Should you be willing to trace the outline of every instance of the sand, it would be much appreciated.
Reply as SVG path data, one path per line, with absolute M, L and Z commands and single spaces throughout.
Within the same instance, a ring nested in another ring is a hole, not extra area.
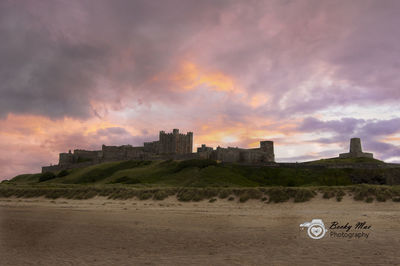
M 268 204 L 253 200 L 245 203 L 241 203 L 219 200 L 213 203 L 206 201 L 195 203 L 183 203 L 171 198 L 161 201 L 145 200 L 147 201 L 131 200 L 120 201 L 97 198 L 86 200 L 69 200 L 63 199 L 51 200 L 42 198 L 28 199 L 0 199 L 0 265 L 400 265 L 400 203 L 391 202 L 379 203 L 357 202 L 345 197 L 342 202 L 337 202 L 333 199 L 327 200 L 320 197 L 305 203 L 292 203 Z M 329 230 L 323 239 L 317 240 L 309 238 L 306 231 L 300 231 L 299 225 L 317 218 L 322 219 L 327 227 L 333 221 L 354 224 L 359 221 L 368 223 L 372 228 L 359 230 L 369 234 L 368 238 L 333 238 L 329 235 L 333 230 Z

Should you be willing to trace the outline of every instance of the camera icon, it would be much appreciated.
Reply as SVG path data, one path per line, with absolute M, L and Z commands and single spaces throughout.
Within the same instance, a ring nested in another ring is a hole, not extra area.
M 324 237 L 327 231 L 323 222 L 321 219 L 314 219 L 310 222 L 306 222 L 302 224 L 300 224 L 300 228 L 303 230 L 304 228 L 308 228 L 307 231 L 308 234 L 310 238 L 315 239 L 320 239 Z

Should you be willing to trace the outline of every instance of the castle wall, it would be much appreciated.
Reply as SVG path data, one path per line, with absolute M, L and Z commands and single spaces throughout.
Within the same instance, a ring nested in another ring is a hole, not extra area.
M 236 162 L 254 164 L 273 162 L 275 161 L 274 150 L 272 141 L 261 141 L 260 144 L 260 148 L 249 149 L 233 148 L 232 147 L 224 148 L 219 147 L 214 151 L 208 151 L 205 145 L 198 149 L 198 153 L 200 151 L 199 158 L 209 158 L 217 160 L 224 162 Z
M 74 162 L 78 162 L 89 161 L 97 162 L 101 160 L 102 155 L 102 151 L 92 151 L 76 149 L 73 153 Z
M 138 159 L 146 159 L 148 157 L 146 152 L 144 151 L 144 147 L 130 147 L 126 149 L 126 158 L 129 159 L 133 160 Z
M 253 164 L 265 162 L 266 160 L 266 156 L 265 152 L 258 150 L 241 150 L 240 153 L 240 162 L 249 163 Z
M 103 154 L 102 160 L 104 161 L 123 160 L 127 158 L 127 146 L 110 146 L 102 145 L 102 156 Z
M 74 162 L 74 155 L 71 153 L 60 153 L 59 156 L 59 165 L 66 165 L 73 164 Z
M 224 162 L 239 162 L 240 160 L 240 149 L 238 148 L 231 148 L 233 147 L 224 148 L 218 147 L 213 154 L 212 153 L 211 159 L 213 159 Z
M 158 141 L 155 141 L 151 142 L 145 142 L 143 147 L 143 151 L 147 153 L 150 153 L 159 154 L 160 148 L 160 142 Z
M 200 148 L 199 146 L 197 149 L 197 154 L 199 159 L 210 159 L 211 156 L 213 152 L 213 148 L 212 147 L 208 147 L 204 144 L 202 144 Z

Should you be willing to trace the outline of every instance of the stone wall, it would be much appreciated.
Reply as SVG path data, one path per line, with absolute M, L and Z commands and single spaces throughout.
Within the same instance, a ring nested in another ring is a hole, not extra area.
M 102 156 L 102 151 L 92 151 L 76 149 L 75 151 L 74 149 L 74 158 L 75 162 L 81 162 L 90 160 L 94 162 L 99 161 L 101 160 Z
M 231 147 L 225 148 L 217 147 L 217 148 L 211 155 L 211 159 L 212 159 L 224 162 L 239 162 L 240 160 L 240 149 Z
M 68 165 L 74 163 L 74 156 L 71 152 L 71 151 L 68 153 L 60 153 L 59 156 L 59 165 Z

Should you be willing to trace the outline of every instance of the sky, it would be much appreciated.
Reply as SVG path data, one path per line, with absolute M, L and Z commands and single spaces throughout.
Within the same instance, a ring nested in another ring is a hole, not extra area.
M 0 180 L 10 178 L 18 174 L 40 172 L 42 166 L 58 163 L 58 153 L 76 149 L 101 149 L 101 144 L 141 146 L 144 141 L 158 140 L 158 131 L 179 128 L 181 132 L 194 131 L 194 149 L 204 143 L 209 146 L 258 147 L 260 140 L 274 140 L 276 161 L 294 162 L 333 157 L 348 150 L 350 137 L 361 137 L 364 151 L 373 152 L 375 157 L 390 162 L 400 162 L 400 0 L 295 0 L 242 1 L 228 0 L 126 0 L 48 0 L 38 1 L 0 0 Z

